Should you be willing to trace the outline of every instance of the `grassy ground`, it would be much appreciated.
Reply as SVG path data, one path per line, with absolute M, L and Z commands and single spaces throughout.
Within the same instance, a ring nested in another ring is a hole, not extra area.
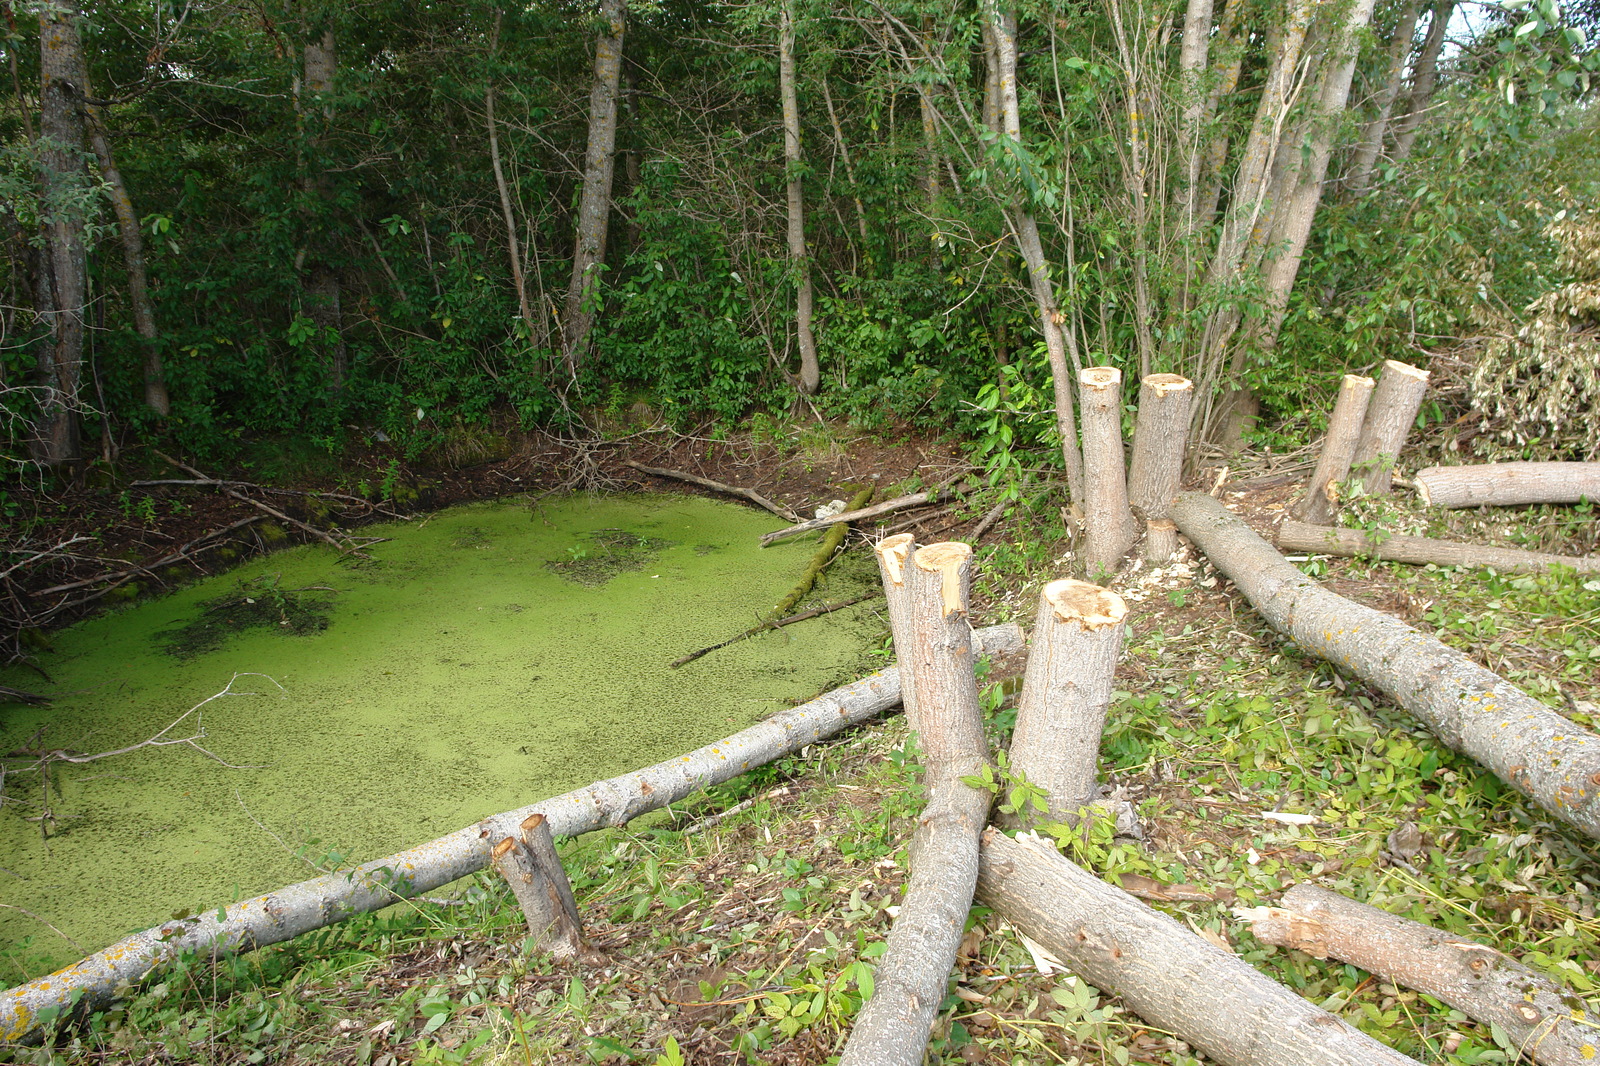
M 186 961 L 42 1049 L 12 1051 L 18 1061 L 263 1063 L 728 1063 L 815 1064 L 836 1056 L 864 996 L 905 876 L 905 847 L 919 804 L 914 751 L 898 715 L 627 827 L 566 842 L 562 850 L 596 956 L 565 970 L 524 952 L 525 927 L 504 886 L 480 876 L 449 902 L 409 904 L 243 958 Z M 1451 1009 L 1350 967 L 1259 944 L 1231 911 L 1273 900 L 1291 883 L 1312 880 L 1393 912 L 1497 946 L 1593 1001 L 1600 983 L 1597 852 L 1433 738 L 1382 698 L 1283 643 L 1203 561 L 1156 572 L 1137 571 L 1123 583 L 1133 625 L 1103 746 L 1102 776 L 1138 806 L 1145 839 L 1075 839 L 1068 851 L 1085 866 L 1147 897 L 1182 897 L 1152 904 L 1385 1042 L 1428 1063 L 1514 1062 L 1517 1050 Z M 1600 699 L 1600 582 L 1571 576 L 1513 577 L 1312 559 L 1303 564 L 1336 591 L 1396 614 L 1485 662 L 1574 720 L 1594 728 Z M 1042 977 L 1018 936 L 977 907 L 928 1058 L 939 1063 L 1203 1062 L 1176 1035 L 1152 1030 L 1109 995 L 1069 977 Z M 991 622 L 1030 615 L 1039 580 L 1060 572 L 1048 542 L 986 550 L 982 566 Z M 1017 663 L 995 663 L 983 681 L 995 742 L 1005 743 Z M 1572 547 L 1566 516 L 1537 513 L 1512 531 L 1546 548 Z M 1472 519 L 1354 508 L 1355 521 L 1458 528 Z M 1390 837 L 1411 822 L 1423 842 L 1415 853 Z M 1268 811 L 1315 815 L 1308 826 L 1268 820 Z M 1277 505 L 1255 500 L 1258 519 Z

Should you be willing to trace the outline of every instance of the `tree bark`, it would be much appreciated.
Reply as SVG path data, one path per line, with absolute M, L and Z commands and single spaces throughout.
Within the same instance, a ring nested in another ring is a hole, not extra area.
M 771 617 L 778 618 L 787 614 L 813 587 L 817 578 L 839 552 L 848 531 L 848 521 L 840 521 L 838 516 L 834 516 L 834 521 L 822 538 L 800 579 L 785 597 L 774 607 Z M 874 487 L 870 484 L 857 492 L 846 512 L 858 510 L 866 504 L 874 492 Z
M 1549 503 L 1577 503 L 1584 500 L 1600 501 L 1600 463 L 1540 462 L 1512 462 L 1424 468 L 1415 475 L 1417 491 L 1424 505 L 1451 508 L 1485 506 L 1514 506 Z
M 1090 367 L 1079 374 L 1082 401 L 1085 472 L 1083 568 L 1086 575 L 1097 581 L 1113 575 L 1135 540 L 1135 526 L 1128 498 L 1121 424 L 1120 371 L 1110 367 Z
M 1132 1011 L 1155 1027 L 1177 1035 L 1217 1061 L 1232 1066 L 1418 1066 L 1414 1060 L 1384 1046 L 1257 971 L 1242 959 L 1200 938 L 1176 921 L 1076 866 L 1037 838 L 1012 840 L 992 828 L 984 834 L 977 896 L 1003 919 L 1067 963 L 1078 976 L 1099 989 L 1115 992 Z
M 24 1041 L 80 995 L 87 1010 L 108 1004 L 120 986 L 141 980 L 155 968 L 185 952 L 203 950 L 216 957 L 267 946 L 427 892 L 483 869 L 489 863 L 491 841 L 513 834 L 534 813 L 545 813 L 553 835 L 574 836 L 608 826 L 618 826 L 874 717 L 899 703 L 901 689 L 899 668 L 891 668 L 830 692 L 694 752 L 495 816 L 414 848 L 189 918 L 171 921 L 134 935 L 56 973 L 0 992 L 0 1041 Z M 1021 648 L 1022 634 L 1013 623 L 975 631 L 974 645 L 987 653 Z
M 1305 651 L 1337 664 L 1386 694 L 1420 720 L 1446 746 L 1472 758 L 1553 815 L 1591 837 L 1600 838 L 1600 739 L 1457 651 L 1391 617 L 1328 592 L 1303 575 L 1239 519 L 1207 495 L 1181 494 L 1173 508 L 1176 522 L 1273 627 Z
M 1381 154 L 1396 100 L 1403 85 L 1406 63 L 1412 49 L 1416 25 L 1421 13 L 1422 0 L 1406 0 L 1400 12 L 1390 43 L 1384 80 L 1373 102 L 1374 114 L 1363 127 L 1344 182 L 1344 194 L 1350 198 L 1360 197 L 1369 188 L 1377 160 Z
M 1109 590 L 1068 578 L 1048 583 L 1041 593 L 1009 756 L 1011 768 L 1045 790 L 1051 821 L 1073 820 L 1098 797 L 1097 777 L 1098 755 L 1112 693 L 1114 674 L 1125 641 L 1127 608 L 1122 598 Z
M 1404 446 L 1426 393 L 1430 373 L 1409 365 L 1391 360 L 1385 363 L 1384 371 L 1375 388 L 1352 459 L 1352 466 L 1363 479 L 1366 492 L 1371 495 L 1385 495 L 1390 491 L 1393 469 Z
M 1179 61 L 1179 110 L 1176 149 L 1179 165 L 1179 176 L 1174 195 L 1174 227 L 1180 234 L 1191 234 L 1198 228 L 1197 201 L 1200 192 L 1202 163 L 1205 150 L 1203 140 L 1207 96 L 1204 78 L 1207 69 L 1214 0 L 1187 0 Z
M 498 129 L 495 114 L 495 73 L 491 66 L 485 91 L 485 117 L 491 163 L 505 228 L 509 269 L 518 300 L 519 311 L 526 330 L 529 344 L 534 348 L 542 347 L 546 339 L 530 304 L 525 279 L 521 241 L 509 187 L 504 174 L 499 147 Z M 490 49 L 491 63 L 496 58 L 501 12 L 495 13 Z
M 1297 518 L 1315 525 L 1325 525 L 1331 516 L 1339 485 L 1347 478 L 1374 386 L 1372 378 L 1355 375 L 1344 375 L 1318 462 L 1303 500 L 1296 511 Z
M 873 547 L 878 562 L 892 634 L 906 634 L 909 641 L 911 632 L 910 595 L 906 570 L 917 547 L 912 533 L 902 533 L 880 539 Z M 916 690 L 914 672 L 907 670 L 901 678 L 901 702 L 910 731 L 920 736 L 923 730 Z
M 1173 529 L 1167 520 L 1171 501 L 1180 487 L 1193 393 L 1192 381 L 1179 375 L 1160 374 L 1145 377 L 1142 382 L 1128 481 L 1129 503 L 1146 522 L 1145 559 L 1153 565 L 1161 565 L 1171 557 L 1176 547 L 1175 537 L 1166 535 Z
M 40 300 L 40 317 L 49 324 L 50 334 L 38 361 L 43 392 L 40 416 L 29 450 L 34 460 L 53 467 L 76 462 L 82 458 L 80 434 L 80 389 L 84 355 L 87 266 L 82 209 L 73 202 L 84 184 L 82 88 L 77 82 L 84 68 L 79 28 L 80 12 L 78 0 L 60 0 L 40 6 L 41 79 L 40 176 L 47 213 L 38 288 L 49 300 Z
M 1455 7 L 1455 0 L 1438 0 L 1432 12 L 1428 33 L 1413 69 L 1412 86 L 1407 96 L 1403 113 L 1394 125 L 1394 146 L 1391 153 L 1391 161 L 1398 166 L 1409 157 L 1422 122 L 1430 105 L 1437 81 L 1438 62 L 1446 37 L 1446 31 Z
M 1580 1002 L 1556 982 L 1500 952 L 1468 938 L 1443 932 L 1304 882 L 1286 891 L 1279 907 L 1260 907 L 1241 912 L 1258 940 L 1355 965 L 1387 981 L 1415 989 L 1504 1032 L 1510 1044 L 1543 1066 L 1587 1066 L 1596 1059 L 1600 1041 Z
M 599 13 L 601 28 L 596 37 L 593 87 L 590 96 L 588 141 L 571 276 L 562 319 L 563 356 L 569 373 L 575 375 L 587 355 L 589 335 L 595 318 L 594 295 L 598 285 L 598 274 L 605 257 L 611 204 L 617 130 L 617 103 L 626 21 L 625 0 L 600 0 Z
M 1280 549 L 1288 551 L 1307 551 L 1346 557 L 1364 557 L 1414 564 L 1434 564 L 1444 566 L 1492 567 L 1502 572 L 1546 573 L 1552 565 L 1568 567 L 1582 573 L 1600 573 L 1600 558 L 1566 556 L 1475 544 L 1385 533 L 1377 535 L 1361 530 L 1336 528 L 1290 520 L 1281 525 L 1277 539 Z
M 780 89 L 783 118 L 786 168 L 787 236 L 789 258 L 796 286 L 796 323 L 801 364 L 799 382 L 801 391 L 807 395 L 815 395 L 820 387 L 820 369 L 813 329 L 813 288 L 810 267 L 810 259 L 805 240 L 804 205 L 802 174 L 803 160 L 794 55 L 795 39 L 793 0 L 784 0 L 781 15 L 779 42 Z
M 327 256 L 326 219 L 321 211 L 309 211 L 306 253 L 309 263 L 309 277 L 305 288 L 308 316 L 318 329 L 319 342 L 328 346 L 328 387 L 334 391 L 342 389 L 347 375 L 348 351 L 343 337 L 342 284 L 338 270 Z M 321 102 L 320 118 L 314 119 L 307 146 L 311 149 L 310 169 L 303 179 L 306 198 L 328 204 L 333 196 L 329 170 L 321 157 L 321 150 L 332 115 L 332 106 L 326 99 L 332 91 L 337 71 L 336 39 L 332 29 L 326 29 L 319 39 L 306 43 L 303 49 L 304 87 L 315 103 Z
M 582 949 L 581 922 L 568 879 L 555 849 L 545 815 L 537 812 L 526 818 L 519 828 L 519 836 L 506 836 L 491 848 L 491 863 L 509 885 L 523 913 L 536 946 L 558 960 L 574 959 Z
M 850 523 L 913 507 L 920 506 L 938 501 L 950 487 L 948 483 L 923 492 L 913 494 L 854 510 L 850 510 L 825 518 L 809 520 L 762 536 L 759 543 L 764 547 L 789 536 L 811 531 L 842 522 Z M 967 486 L 957 486 L 953 491 L 960 492 Z

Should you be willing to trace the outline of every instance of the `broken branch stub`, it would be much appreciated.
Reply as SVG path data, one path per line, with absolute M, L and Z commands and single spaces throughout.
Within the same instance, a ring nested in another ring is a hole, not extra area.
M 1153 374 L 1142 379 L 1128 481 L 1129 503 L 1146 521 L 1145 559 L 1154 566 L 1165 563 L 1176 549 L 1175 529 L 1167 519 L 1169 506 L 1180 485 L 1194 384 L 1188 378 L 1171 374 Z
M 1390 490 L 1393 469 L 1403 448 L 1427 390 L 1430 372 L 1393 360 L 1385 362 L 1383 373 L 1374 390 L 1352 460 L 1353 468 L 1362 476 L 1366 493 L 1373 495 L 1386 495 Z
M 1320 958 L 1332 958 L 1355 965 L 1383 979 L 1432 996 L 1481 1023 L 1499 1027 L 1514 1045 L 1543 1066 L 1590 1066 L 1600 1054 L 1600 1033 L 1588 1019 L 1583 1003 L 1552 980 L 1491 947 L 1389 913 L 1312 884 L 1297 884 L 1283 895 L 1280 906 L 1240 909 L 1237 916 L 1249 922 L 1254 936 L 1265 943 L 1299 950 Z
M 1307 489 L 1306 495 L 1297 509 L 1296 517 L 1310 524 L 1326 524 L 1332 513 L 1339 486 L 1348 476 L 1374 388 L 1374 380 L 1360 375 L 1344 375 L 1317 465 Z
M 1088 577 L 1102 581 L 1113 575 L 1134 542 L 1135 526 L 1129 505 L 1121 420 L 1121 372 L 1111 367 L 1093 367 L 1080 370 L 1079 377 L 1085 478 L 1083 570 Z
M 1125 641 L 1127 604 L 1116 593 L 1085 582 L 1069 579 L 1049 583 L 1041 593 L 1010 752 L 1010 766 L 1046 791 L 1052 820 L 1072 819 L 1097 797 L 1096 775 L 1099 750 L 1112 693 L 1114 672 Z

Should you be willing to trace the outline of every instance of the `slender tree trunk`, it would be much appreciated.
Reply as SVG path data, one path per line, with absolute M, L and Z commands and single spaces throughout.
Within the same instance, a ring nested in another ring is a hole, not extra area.
M 867 244 L 869 237 L 864 205 L 859 195 L 856 174 L 848 143 L 834 105 L 828 79 L 824 76 L 821 81 L 824 98 L 830 121 L 845 169 L 847 179 L 852 187 L 852 198 L 856 211 L 857 229 L 862 242 L 863 254 L 870 254 Z
M 310 318 L 329 347 L 328 387 L 336 391 L 343 388 L 347 372 L 347 349 L 343 338 L 342 285 L 337 268 L 328 260 L 325 211 L 333 196 L 330 177 L 320 152 L 333 111 L 326 98 L 332 91 L 337 69 L 336 39 L 332 29 L 327 29 L 319 40 L 308 42 L 303 49 L 304 87 L 319 115 L 312 119 L 314 130 L 309 139 L 311 172 L 304 179 L 307 199 L 321 203 L 324 210 L 311 212 L 308 236 L 309 278 L 305 288 Z
M 77 83 L 83 69 L 78 0 L 61 0 L 40 6 L 41 66 L 41 181 L 48 214 L 38 290 L 49 293 L 48 312 L 41 308 L 41 315 L 50 325 L 50 335 L 40 359 L 42 386 L 41 417 L 30 449 L 34 459 L 52 467 L 81 460 L 79 396 L 84 356 L 86 283 L 86 256 L 83 215 L 72 203 L 73 193 L 84 185 L 82 87 Z
M 925 158 L 924 165 L 924 185 L 930 212 L 937 201 L 940 190 L 940 171 L 941 161 L 938 146 L 938 126 L 937 111 L 933 97 L 935 91 L 934 86 L 918 83 L 920 117 L 923 133 Z M 925 16 L 922 31 L 924 51 L 931 51 L 932 16 Z
M 495 113 L 495 95 L 494 73 L 491 69 L 485 94 L 486 122 L 491 162 L 505 227 L 509 267 L 520 311 L 531 347 L 542 347 L 545 339 L 529 302 L 524 270 L 521 242 L 509 187 L 504 174 L 501 158 Z M 491 62 L 496 55 L 501 14 L 496 11 L 491 39 Z
M 1174 193 L 1173 213 L 1177 231 L 1183 233 L 1195 233 L 1197 221 L 1197 204 L 1204 151 L 1202 122 L 1206 115 L 1206 96 L 1204 76 L 1208 67 L 1208 57 L 1214 5 L 1213 0 L 1188 0 L 1185 16 L 1179 66 L 1179 112 L 1176 150 L 1179 163 L 1179 178 Z
M 1374 113 L 1362 129 L 1344 181 L 1344 194 L 1352 198 L 1361 196 L 1368 188 L 1387 133 L 1395 102 L 1403 85 L 1407 57 L 1411 53 L 1416 26 L 1421 12 L 1422 0 L 1407 0 L 1402 8 L 1390 42 L 1384 79 L 1373 102 Z
M 1455 5 L 1453 0 L 1438 0 L 1433 10 L 1428 33 L 1413 70 L 1412 85 L 1407 97 L 1402 115 L 1394 124 L 1394 146 L 1391 153 L 1391 161 L 1398 166 L 1409 157 L 1421 124 L 1432 98 L 1437 81 L 1437 65 L 1446 37 L 1446 31 Z
M 617 130 L 617 104 L 627 11 L 623 0 L 600 0 L 599 13 L 602 27 L 596 38 L 593 87 L 590 98 L 588 144 L 573 259 L 573 268 L 562 320 L 563 355 L 569 373 L 575 374 L 587 355 L 589 334 L 596 314 L 593 305 L 599 267 L 604 262 L 611 204 Z
M 785 0 L 782 11 L 779 38 L 779 61 L 787 179 L 787 237 L 789 257 L 797 289 L 796 322 L 801 364 L 799 382 L 802 393 L 813 395 L 820 389 L 820 369 L 812 327 L 813 293 L 809 255 L 806 247 L 802 171 L 803 161 L 794 54 L 795 34 L 792 0 Z

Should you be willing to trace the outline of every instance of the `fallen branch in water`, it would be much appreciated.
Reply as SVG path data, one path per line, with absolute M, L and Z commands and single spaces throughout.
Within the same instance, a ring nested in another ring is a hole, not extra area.
M 784 616 L 808 594 L 823 570 L 832 562 L 842 546 L 848 526 L 842 515 L 830 520 L 833 524 L 824 537 L 795 586 L 773 609 L 773 616 Z M 850 503 L 849 510 L 859 510 L 869 501 L 874 491 L 873 486 L 868 486 L 857 493 Z
M 745 499 L 790 522 L 800 522 L 799 516 L 795 512 L 772 501 L 752 490 L 730 485 L 707 478 L 684 472 L 649 466 L 630 460 L 625 460 L 624 465 L 654 476 L 687 482 L 719 492 Z
M 762 536 L 760 540 L 761 546 L 765 547 L 780 539 L 840 523 L 850 523 L 913 507 L 938 502 L 947 491 L 962 492 L 967 486 L 954 484 L 956 479 L 952 479 L 930 490 L 890 500 L 870 506 L 853 507 L 841 513 L 829 517 L 811 520 Z
M 669 664 L 673 669 L 698 659 L 712 652 L 767 631 L 776 629 L 851 606 L 878 594 L 874 590 L 847 600 L 822 605 L 779 619 L 763 622 L 719 643 L 705 647 L 681 657 Z

